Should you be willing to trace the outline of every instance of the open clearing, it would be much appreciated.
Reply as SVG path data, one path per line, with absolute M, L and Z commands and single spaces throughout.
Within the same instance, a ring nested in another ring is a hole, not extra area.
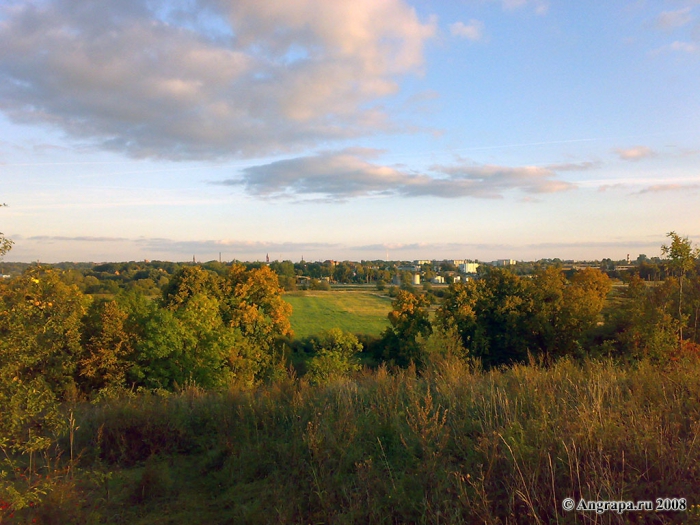
M 286 293 L 283 298 L 293 306 L 293 313 L 290 320 L 296 338 L 303 338 L 316 334 L 321 331 L 337 327 L 352 333 L 378 335 L 389 325 L 387 316 L 391 308 L 391 299 L 375 292 L 363 291 L 306 291 Z

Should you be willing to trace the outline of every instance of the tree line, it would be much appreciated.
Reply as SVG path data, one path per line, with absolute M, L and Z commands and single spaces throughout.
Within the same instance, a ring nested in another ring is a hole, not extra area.
M 64 283 L 58 270 L 33 266 L 20 277 L 12 280 L 0 288 L 0 379 L 3 385 L 29 385 L 66 399 L 80 395 L 122 388 L 172 389 L 190 382 L 205 387 L 215 387 L 230 381 L 253 383 L 265 375 L 274 373 L 278 339 L 292 335 L 289 320 L 291 308 L 282 298 L 276 275 L 267 267 L 251 270 L 233 264 L 224 277 L 196 266 L 184 268 L 174 275 L 159 300 L 153 300 L 135 291 L 122 292 L 111 298 L 88 298 L 74 285 Z
M 548 364 L 563 356 L 608 356 L 625 360 L 648 358 L 658 361 L 677 359 L 686 354 L 700 352 L 700 273 L 698 267 L 699 252 L 687 238 L 671 232 L 669 245 L 662 245 L 664 281 L 648 282 L 640 274 L 632 274 L 626 286 L 611 295 L 612 282 L 605 271 L 589 268 L 567 273 L 555 266 L 537 268 L 532 275 L 519 275 L 507 269 L 486 267 L 479 279 L 450 285 L 441 305 L 430 315 L 430 295 L 400 289 L 389 315 L 390 324 L 375 352 L 386 360 L 402 365 L 425 362 L 432 352 L 449 352 L 478 359 L 483 366 L 491 367 L 525 362 L 533 358 Z
M 450 354 L 475 361 L 488 368 L 536 359 L 549 363 L 563 356 L 606 355 L 629 360 L 649 356 L 655 359 L 675 358 L 698 347 L 700 332 L 700 280 L 697 267 L 697 252 L 688 239 L 671 232 L 669 246 L 664 246 L 666 280 L 654 286 L 635 275 L 621 293 L 611 295 L 611 281 L 605 272 L 592 268 L 566 273 L 556 266 L 539 267 L 530 275 L 519 275 L 506 268 L 486 267 L 478 279 L 451 284 L 436 307 L 434 294 L 408 286 L 394 290 L 390 326 L 377 341 L 334 330 L 325 332 L 301 344 L 293 342 L 290 324 L 291 306 L 283 300 L 279 274 L 272 265 L 183 265 L 173 269 L 156 300 L 133 288 L 106 297 L 86 295 L 72 279 L 74 271 L 35 266 L 0 286 L 0 377 L 4 385 L 36 385 L 61 399 L 143 388 L 172 390 L 189 383 L 212 389 L 235 381 L 249 386 L 285 373 L 294 349 L 304 349 L 299 371 L 318 383 L 358 370 L 360 363 L 422 366 L 434 355 Z M 99 269 L 106 272 L 145 271 L 112 266 Z

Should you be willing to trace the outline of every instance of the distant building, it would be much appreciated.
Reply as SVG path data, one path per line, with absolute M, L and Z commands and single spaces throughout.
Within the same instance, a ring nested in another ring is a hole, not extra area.
M 414 274 L 412 279 L 414 285 L 420 285 L 421 281 L 421 278 L 419 274 Z
M 433 277 L 431 281 L 434 284 L 444 284 L 445 282 L 445 278 L 443 277 L 438 275 L 438 276 Z
M 420 266 L 427 264 L 432 264 L 432 261 L 430 260 L 418 260 L 414 261 L 415 265 Z
M 496 266 L 508 266 L 515 265 L 517 261 L 510 259 L 502 259 L 492 262 Z
M 480 265 L 479 263 L 467 262 L 465 262 L 459 266 L 459 268 L 462 273 L 471 274 L 477 273 L 477 270 Z

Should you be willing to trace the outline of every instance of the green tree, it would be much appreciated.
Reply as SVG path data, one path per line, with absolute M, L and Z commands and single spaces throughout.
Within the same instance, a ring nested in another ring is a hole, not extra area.
M 189 381 L 203 387 L 208 388 L 225 384 L 231 374 L 229 358 L 239 342 L 240 336 L 234 329 L 226 326 L 220 314 L 220 305 L 217 298 L 199 294 L 192 297 L 184 307 L 176 312 L 176 318 L 181 323 L 183 347 L 178 378 L 179 382 Z
M 529 280 L 523 279 L 505 269 L 490 268 L 485 270 L 478 284 L 479 291 L 475 307 L 477 325 L 470 349 L 471 354 L 482 359 L 486 367 L 525 361 L 529 353 L 534 351 L 531 334 L 533 311 L 533 285 Z
M 574 273 L 570 280 L 566 279 L 560 268 L 552 266 L 545 269 L 538 269 L 533 279 L 533 289 L 534 297 L 531 330 L 534 342 L 532 353 L 541 352 L 547 360 L 566 355 L 573 355 L 581 352 L 584 336 L 595 327 L 607 296 L 611 289 L 610 278 L 600 270 L 588 268 Z
M 183 351 L 182 331 L 173 311 L 162 307 L 155 301 L 151 301 L 140 293 L 130 292 L 125 294 L 121 294 L 116 298 L 120 305 L 128 315 L 126 327 L 133 349 L 126 377 L 128 386 L 172 389 L 180 378 L 179 371 L 180 357 Z
M 221 298 L 221 281 L 217 274 L 211 271 L 203 269 L 201 266 L 185 266 L 175 273 L 163 290 L 163 296 L 162 301 L 164 306 L 170 310 L 174 310 L 183 306 L 192 297 L 198 294 L 203 294 L 218 298 Z
M 648 357 L 656 361 L 666 362 L 678 348 L 678 321 L 674 315 L 673 297 L 677 297 L 678 283 L 674 280 L 666 280 L 658 286 L 647 287 L 642 279 L 635 275 L 628 284 L 621 307 L 616 310 L 611 321 L 614 331 L 613 341 L 618 355 L 622 357 L 628 356 L 636 359 L 644 357 Z
M 472 348 L 477 329 L 477 321 L 476 308 L 479 291 L 476 281 L 471 280 L 463 283 L 453 283 L 449 285 L 447 294 L 442 305 L 436 310 L 435 321 L 440 329 L 445 333 L 456 331 L 459 335 L 464 348 Z
M 673 231 L 666 235 L 671 239 L 670 245 L 662 245 L 661 249 L 662 255 L 668 259 L 667 265 L 672 275 L 677 276 L 679 285 L 678 294 L 678 340 L 679 348 L 683 346 L 683 328 L 685 321 L 683 310 L 683 291 L 684 279 L 687 273 L 695 268 L 696 260 L 700 253 L 698 249 L 694 249 L 690 240 L 686 237 L 682 237 Z
M 128 313 L 114 300 L 93 301 L 90 306 L 87 314 L 83 320 L 82 339 L 85 352 L 80 364 L 80 373 L 83 390 L 90 392 L 96 392 L 104 389 L 124 387 L 126 383 L 126 374 L 130 366 L 130 360 L 134 351 L 133 339 L 127 330 Z
M 5 237 L 1 231 L 0 234 L 0 258 L 10 251 L 13 245 L 13 241 Z M 0 207 L 6 207 L 8 204 L 2 203 Z
M 388 315 L 391 327 L 387 328 L 383 335 L 385 347 L 385 358 L 401 366 L 408 366 L 411 362 L 421 365 L 423 360 L 419 338 L 427 338 L 432 332 L 432 327 L 429 317 L 428 308 L 431 302 L 423 295 L 419 295 L 403 290 L 399 290 L 392 304 L 392 310 Z
M 278 364 L 283 347 L 282 340 L 293 336 L 289 319 L 291 315 L 291 305 L 282 299 L 282 292 L 276 275 L 268 266 L 247 270 L 241 265 L 232 265 L 223 285 L 223 298 L 221 308 L 224 324 L 240 332 L 239 350 L 232 364 L 233 369 L 247 370 L 257 378 L 269 372 Z
M 81 335 L 81 320 L 86 311 L 86 299 L 78 289 L 62 282 L 59 272 L 41 267 L 32 267 L 19 278 L 13 280 L 1 290 L 0 302 L 0 381 L 22 380 L 27 381 L 40 377 L 58 397 L 72 396 L 75 392 L 78 364 L 82 356 Z
M 349 373 L 360 368 L 357 358 L 363 347 L 355 335 L 338 328 L 334 328 L 323 332 L 314 340 L 313 344 L 316 355 L 309 361 L 307 374 L 312 382 L 318 384 L 327 383 L 345 376 Z
M 1 231 L 0 234 L 0 257 L 4 256 L 6 253 L 10 251 L 13 245 L 13 241 L 5 237 Z

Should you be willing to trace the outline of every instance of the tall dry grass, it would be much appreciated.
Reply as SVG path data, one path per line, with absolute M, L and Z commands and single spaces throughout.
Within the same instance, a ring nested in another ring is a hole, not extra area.
M 563 512 L 561 503 L 564 498 L 595 500 L 652 500 L 665 497 L 685 497 L 690 505 L 700 502 L 700 361 L 690 361 L 659 366 L 643 362 L 631 369 L 606 361 L 573 362 L 565 359 L 545 369 L 534 364 L 486 372 L 457 360 L 443 359 L 419 376 L 415 370 L 389 371 L 384 368 L 318 388 L 294 377 L 254 390 L 231 389 L 225 392 L 206 392 L 193 388 L 168 396 L 141 396 L 77 407 L 74 414 L 80 425 L 74 444 L 84 468 L 97 464 L 114 471 L 112 499 L 105 503 L 105 515 L 136 523 L 146 523 L 165 507 L 181 509 L 171 523 L 197 522 L 196 507 L 184 502 L 194 495 L 216 512 L 207 518 L 216 523 L 464 523 L 514 524 L 525 523 L 671 523 L 697 519 L 692 513 L 636 513 L 632 514 Z M 133 489 L 120 488 L 120 480 L 134 479 L 142 494 L 157 494 L 157 502 L 134 500 Z M 151 487 L 161 478 L 154 473 L 167 472 L 167 487 Z M 168 469 L 154 470 L 158 462 L 167 462 Z

